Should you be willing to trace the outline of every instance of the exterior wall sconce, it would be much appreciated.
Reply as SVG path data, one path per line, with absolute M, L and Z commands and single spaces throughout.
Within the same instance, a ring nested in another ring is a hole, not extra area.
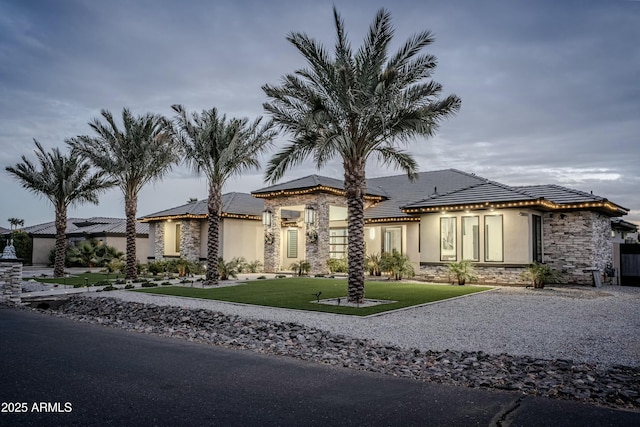
M 271 227 L 272 223 L 272 212 L 268 210 L 264 210 L 262 214 L 262 222 L 265 227 Z
M 315 210 L 314 208 L 310 206 L 306 206 L 305 208 L 304 215 L 304 220 L 305 224 L 310 225 L 315 223 Z

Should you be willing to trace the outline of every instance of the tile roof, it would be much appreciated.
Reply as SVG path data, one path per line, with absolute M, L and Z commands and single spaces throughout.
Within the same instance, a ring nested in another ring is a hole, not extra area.
M 413 216 L 400 211 L 401 207 L 417 200 L 427 199 L 435 193 L 446 193 L 485 182 L 486 179 L 454 169 L 446 169 L 437 171 L 421 172 L 414 181 L 409 181 L 406 174 L 384 177 L 372 178 L 367 180 L 368 190 L 374 189 L 384 193 L 390 199 L 381 202 L 370 208 L 365 210 L 365 219 L 386 218 L 397 218 Z
M 263 200 L 253 197 L 249 194 L 245 193 L 231 192 L 222 195 L 222 212 L 228 214 L 245 215 L 260 216 L 264 208 L 264 204 Z M 156 218 L 165 217 L 176 217 L 189 215 L 206 216 L 208 212 L 207 198 L 205 199 L 146 215 L 138 219 L 146 221 Z
M 461 205 L 474 205 L 499 202 L 530 201 L 535 201 L 537 198 L 532 195 L 514 188 L 493 181 L 485 180 L 485 181 L 468 187 L 441 194 L 434 194 L 425 199 L 405 205 L 404 208 L 435 207 Z
M 318 175 L 310 175 L 304 177 L 267 187 L 254 191 L 250 194 L 257 195 L 283 191 L 311 189 L 317 187 L 328 187 L 340 190 L 344 190 L 344 180 Z M 375 188 L 367 188 L 367 195 L 387 197 L 386 193 L 380 191 Z
M 93 217 L 91 218 L 71 218 L 67 219 L 66 235 L 109 234 L 126 235 L 126 219 L 116 218 Z M 56 232 L 55 221 L 45 223 L 23 228 L 24 231 L 33 236 L 55 236 Z M 148 235 L 148 224 L 144 224 L 137 222 L 136 227 L 136 231 L 138 235 Z

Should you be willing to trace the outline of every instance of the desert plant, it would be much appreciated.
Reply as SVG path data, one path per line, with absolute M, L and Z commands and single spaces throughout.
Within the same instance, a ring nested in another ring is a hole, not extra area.
M 475 276 L 475 270 L 471 261 L 467 260 L 462 260 L 462 261 L 450 263 L 448 266 L 449 272 L 455 276 L 457 281 L 459 285 L 464 285 L 468 281 L 473 281 L 477 280 L 477 276 Z
M 220 280 L 227 280 L 230 278 L 237 278 L 237 274 L 239 273 L 238 267 L 241 259 L 237 257 L 233 257 L 231 261 L 226 262 L 223 258 L 219 258 L 218 265 L 218 272 Z
M 548 283 L 557 283 L 561 276 L 547 264 L 537 263 L 530 264 L 527 268 L 521 275 L 522 279 L 531 282 L 532 287 L 542 289 Z
M 368 271 L 371 276 L 381 276 L 381 267 L 380 269 L 381 262 L 381 258 L 380 254 L 376 253 L 372 253 L 366 256 L 366 263 Z
M 126 265 L 124 261 L 120 259 L 114 259 L 109 262 L 106 267 L 107 268 L 107 272 L 111 273 L 115 272 L 119 273 L 123 273 L 125 269 Z
M 263 264 L 259 260 L 255 260 L 246 264 L 246 270 L 251 273 L 255 273 L 259 272 L 262 268 Z
M 409 257 L 401 253 L 394 249 L 391 253 L 386 252 L 382 254 L 380 262 L 380 270 L 388 273 L 395 280 L 400 280 L 404 277 L 413 277 L 415 273 L 412 263 Z
M 342 273 L 347 272 L 347 263 L 346 259 L 340 258 L 331 258 L 327 260 L 327 265 L 331 273 Z
M 311 267 L 310 263 L 305 260 L 299 260 L 299 261 L 292 263 L 289 268 L 294 271 L 296 275 L 300 277 L 301 276 L 305 275 L 310 271 Z

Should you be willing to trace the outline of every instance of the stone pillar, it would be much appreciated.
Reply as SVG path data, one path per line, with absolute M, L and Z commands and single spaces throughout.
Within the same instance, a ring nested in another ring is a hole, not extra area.
M 330 272 L 326 262 L 329 258 L 330 240 L 330 205 L 327 199 L 324 195 L 319 195 L 313 203 L 309 203 L 306 205 L 313 207 L 315 211 L 315 223 L 311 226 L 306 226 L 307 230 L 312 229 L 317 233 L 317 239 L 314 243 L 307 238 L 306 243 L 306 252 L 305 257 L 311 266 L 310 274 L 317 274 L 319 273 L 326 274 Z
M 183 220 L 181 223 L 180 248 L 180 257 L 195 262 L 199 261 L 200 255 L 200 222 L 197 220 Z
M 16 260 L 8 260 L 0 259 L 0 302 L 18 304 L 21 302 L 22 282 L 22 263 Z
M 166 223 L 164 221 L 155 223 L 155 233 L 154 252 L 154 256 L 155 260 L 161 260 L 164 258 L 165 248 L 165 227 Z
M 281 270 L 281 209 L 271 200 L 265 200 L 265 209 L 272 211 L 272 219 L 271 226 L 265 228 L 264 235 L 264 272 L 277 272 Z M 266 237 L 269 232 L 272 237 L 270 241 Z

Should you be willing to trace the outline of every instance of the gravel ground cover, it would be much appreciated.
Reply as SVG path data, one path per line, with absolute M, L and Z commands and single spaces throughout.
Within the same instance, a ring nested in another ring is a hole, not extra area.
M 617 365 L 640 367 L 640 288 L 614 286 L 603 288 L 552 287 L 541 290 L 501 287 L 492 291 L 364 318 L 360 317 L 253 306 L 215 301 L 143 294 L 135 292 L 115 291 L 107 295 L 128 301 L 212 310 L 253 319 L 293 322 L 355 338 L 366 338 L 407 348 L 437 351 L 449 350 L 466 351 L 481 351 L 492 354 L 524 355 L 544 359 L 569 359 L 578 362 L 592 363 L 603 367 Z

